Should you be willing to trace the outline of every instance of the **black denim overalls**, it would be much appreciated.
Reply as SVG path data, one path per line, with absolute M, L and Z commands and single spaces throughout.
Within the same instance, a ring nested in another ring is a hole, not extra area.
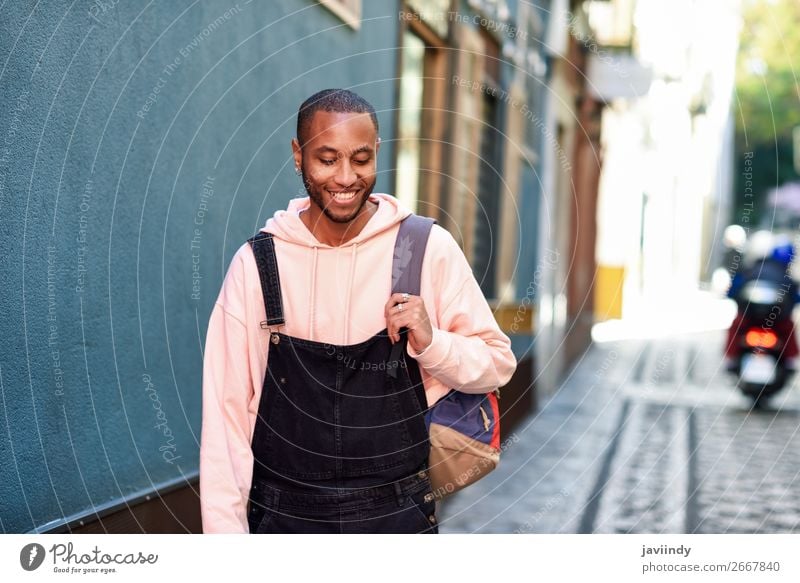
M 393 351 L 385 328 L 361 344 L 338 346 L 289 336 L 273 330 L 284 323 L 279 274 L 272 235 L 262 232 L 251 240 L 259 269 L 268 320 L 261 326 L 271 330 L 266 372 L 252 442 L 254 464 L 248 518 L 250 533 L 436 533 L 438 528 L 427 465 L 430 445 L 423 415 L 427 406 L 418 364 L 405 354 L 406 333 L 402 334 L 402 350 Z

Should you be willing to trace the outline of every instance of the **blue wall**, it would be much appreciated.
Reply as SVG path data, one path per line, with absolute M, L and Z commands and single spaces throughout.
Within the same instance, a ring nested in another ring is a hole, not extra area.
M 2 404 L 0 432 L 0 528 L 4 533 L 44 529 L 161 486 L 196 475 L 201 406 L 201 361 L 207 319 L 230 257 L 241 243 L 291 198 L 302 194 L 292 168 L 289 145 L 299 104 L 314 91 L 331 86 L 351 87 L 371 101 L 380 112 L 382 170 L 392 165 L 397 30 L 397 2 L 364 1 L 363 26 L 357 33 L 325 9 L 309 1 L 182 1 L 159 2 L 99 0 L 68 4 L 57 2 L 7 2 L 0 9 L 0 84 L 3 106 L 0 116 L 0 202 L 4 317 L 0 321 Z M 391 190 L 391 174 L 382 174 L 376 190 Z

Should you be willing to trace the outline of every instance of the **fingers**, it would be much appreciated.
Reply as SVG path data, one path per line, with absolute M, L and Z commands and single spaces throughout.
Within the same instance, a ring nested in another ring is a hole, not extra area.
M 389 318 L 387 326 L 387 332 L 392 343 L 400 341 L 401 337 L 400 330 L 404 328 L 407 330 L 407 336 L 410 346 L 421 352 L 423 348 L 429 345 L 432 340 L 432 328 L 429 317 L 423 311 L 419 312 L 407 312 L 395 313 Z
M 387 320 L 387 328 L 390 339 L 394 342 L 400 341 L 401 337 L 399 332 L 402 327 L 410 328 L 413 318 L 411 311 L 399 311 L 395 308 L 390 314 Z
M 401 340 L 400 329 L 406 327 L 409 331 L 418 330 L 408 336 L 416 343 L 425 346 L 431 342 L 432 330 L 427 311 L 421 297 L 405 293 L 393 293 L 385 305 L 385 315 L 387 323 L 387 333 L 392 344 Z
M 394 324 L 389 330 L 389 337 L 392 343 L 400 342 L 401 337 L 400 330 L 404 327 L 408 328 L 403 324 Z
M 401 337 L 399 332 L 402 327 L 409 327 L 413 320 L 413 314 L 415 311 L 416 303 L 421 300 L 419 297 L 404 293 L 394 293 L 390 297 L 386 304 L 384 311 L 387 323 L 387 330 L 389 338 L 392 343 L 400 341 Z
M 421 299 L 417 296 L 403 293 L 392 293 L 385 305 L 385 316 L 388 317 L 392 312 L 396 312 L 397 310 L 396 306 L 401 303 L 406 304 L 412 304 L 408 306 L 404 306 L 404 309 L 411 307 L 416 301 Z

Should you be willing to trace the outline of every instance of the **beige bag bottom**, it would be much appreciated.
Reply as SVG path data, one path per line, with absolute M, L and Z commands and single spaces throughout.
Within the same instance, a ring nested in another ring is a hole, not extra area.
M 431 446 L 429 462 L 430 473 L 434 497 L 439 500 L 471 484 L 490 473 L 499 463 L 500 451 L 490 446 L 466 436 L 448 427 L 436 424 L 431 424 L 429 433 Z

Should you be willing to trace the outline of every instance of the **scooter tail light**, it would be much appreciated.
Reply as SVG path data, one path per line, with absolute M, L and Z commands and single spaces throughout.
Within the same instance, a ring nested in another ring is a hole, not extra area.
M 778 339 L 776 333 L 770 330 L 760 329 L 751 329 L 746 332 L 745 341 L 748 346 L 756 348 L 773 348 L 777 345 Z

